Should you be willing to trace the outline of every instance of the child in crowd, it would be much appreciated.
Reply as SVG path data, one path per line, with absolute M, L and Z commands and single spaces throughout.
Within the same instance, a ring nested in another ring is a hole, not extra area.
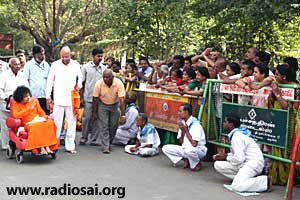
M 179 93 L 179 91 L 183 91 L 185 87 L 187 87 L 191 80 L 194 80 L 196 78 L 196 74 L 194 70 L 191 68 L 186 69 L 188 70 L 183 71 L 183 76 L 182 81 L 183 79 L 183 85 L 177 86 L 164 86 L 160 87 L 163 88 L 167 90 L 169 92 L 175 92 Z
M 167 77 L 166 79 L 162 80 L 158 83 L 158 86 L 165 85 L 172 86 L 176 86 L 176 85 L 178 86 L 183 84 L 182 75 L 183 77 L 183 72 L 179 69 L 171 71 L 171 76 Z
M 179 93 L 183 94 L 181 95 L 186 94 L 198 96 L 204 95 L 203 94 L 205 88 L 206 82 L 206 81 L 209 77 L 209 73 L 207 68 L 205 67 L 200 67 L 196 72 L 196 79 L 191 81 L 188 85 L 184 90 Z
M 137 66 L 133 63 L 128 63 L 126 66 L 126 70 L 123 74 L 123 79 L 125 80 L 126 90 L 126 91 L 130 91 L 134 89 L 135 88 L 136 88 L 137 79 L 138 79 L 136 75 L 135 74 L 136 69 L 137 71 Z

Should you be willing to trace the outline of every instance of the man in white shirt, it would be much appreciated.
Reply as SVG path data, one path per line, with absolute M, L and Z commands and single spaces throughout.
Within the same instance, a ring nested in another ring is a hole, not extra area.
M 9 67 L 8 63 L 1 60 L 0 61 L 0 74 L 5 71 L 9 69 Z
M 179 109 L 178 113 L 181 120 L 178 124 L 179 128 L 177 139 L 178 138 L 182 146 L 177 145 L 169 144 L 163 146 L 162 151 L 168 156 L 171 161 L 175 164 L 182 160 L 185 161 L 181 167 L 181 168 L 185 168 L 190 167 L 192 171 L 197 171 L 201 169 L 201 163 L 200 159 L 204 157 L 207 153 L 207 149 L 205 145 L 206 143 L 204 131 L 200 123 L 196 118 L 192 116 L 192 106 L 189 104 L 182 104 Z
M 140 113 L 137 117 L 136 119 L 136 123 L 139 128 L 139 130 L 137 134 L 137 139 L 136 145 L 126 145 L 124 151 L 130 154 L 145 156 L 153 156 L 158 154 L 159 153 L 159 149 L 158 148 L 160 144 L 160 139 L 158 133 L 156 129 L 152 124 L 148 123 L 148 119 L 146 115 L 144 113 Z
M 45 51 L 43 47 L 39 45 L 35 45 L 32 50 L 32 53 L 33 57 L 30 61 L 26 63 L 24 69 L 24 73 L 29 83 L 30 88 L 32 96 L 37 98 L 42 108 L 48 116 L 50 112 L 46 107 L 46 96 L 45 91 L 47 82 L 47 78 L 50 70 L 50 66 L 49 65 L 45 60 Z
M 213 156 L 213 159 L 217 161 L 214 164 L 215 169 L 221 174 L 233 180 L 232 185 L 231 184 L 233 190 L 239 192 L 258 192 L 269 191 L 272 183 L 271 179 L 264 175 L 259 176 L 262 173 L 264 165 L 264 159 L 261 150 L 256 142 L 254 137 L 248 129 L 240 127 L 240 118 L 234 114 L 230 114 L 225 117 L 223 125 L 224 130 L 229 133 L 228 137 L 231 144 L 231 151 L 227 154 L 223 153 L 219 153 Z
M 21 66 L 20 60 L 16 57 L 12 57 L 9 61 L 9 67 L 11 68 L 3 72 L 0 76 L 0 120 L 1 130 L 2 136 L 1 134 L 2 149 L 7 149 L 9 142 L 9 138 L 8 129 L 6 125 L 6 118 L 9 116 L 10 112 L 9 108 L 10 98 L 13 94 L 14 90 L 19 86 L 23 85 L 27 87 L 29 86 L 27 81 L 23 73 L 20 72 Z
M 57 127 L 57 138 L 60 138 L 64 115 L 67 121 L 67 130 L 65 140 L 65 148 L 67 152 L 72 153 L 76 153 L 75 148 L 76 123 L 76 119 L 73 113 L 71 92 L 74 88 L 77 81 L 77 91 L 82 87 L 82 75 L 79 63 L 76 61 L 71 59 L 71 51 L 68 46 L 64 46 L 60 52 L 60 57 L 62 58 L 54 62 L 53 62 L 48 76 L 47 83 L 46 92 L 47 106 L 49 107 L 52 101 L 50 98 L 53 87 L 54 91 L 54 105 L 53 110 L 54 120 Z

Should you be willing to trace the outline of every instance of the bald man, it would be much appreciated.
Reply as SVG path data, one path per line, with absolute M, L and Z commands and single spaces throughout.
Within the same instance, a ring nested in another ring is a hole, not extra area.
M 21 65 L 20 60 L 16 57 L 12 57 L 9 61 L 9 69 L 3 72 L 0 76 L 0 114 L 1 136 L 2 149 L 7 149 L 9 141 L 8 133 L 8 129 L 6 125 L 6 119 L 9 115 L 10 114 L 9 109 L 9 104 L 10 98 L 13 94 L 14 90 L 19 86 L 23 85 L 27 87 L 29 87 L 28 81 L 24 75 L 20 70 L 21 69 Z
M 102 137 L 102 141 L 103 153 L 110 153 L 110 145 L 114 139 L 116 132 L 118 124 L 119 116 L 120 116 L 119 109 L 120 106 L 121 116 L 125 118 L 124 114 L 125 106 L 124 100 L 125 96 L 125 89 L 123 84 L 121 80 L 117 78 L 115 78 L 111 69 L 106 69 L 103 73 L 102 79 L 96 82 L 93 94 L 93 120 L 99 119 L 97 123 L 98 129 Z
M 82 88 L 82 74 L 80 68 L 80 64 L 76 61 L 71 59 L 71 52 L 70 47 L 66 46 L 61 49 L 60 54 L 61 59 L 54 62 L 51 66 L 47 81 L 46 94 L 47 104 L 48 108 L 52 102 L 51 98 L 52 87 L 54 90 L 53 94 L 54 98 L 54 105 L 53 110 L 54 120 L 57 127 L 57 133 L 56 131 L 57 138 L 61 138 L 61 132 L 64 116 L 67 120 L 67 130 L 65 138 L 65 148 L 67 152 L 72 153 L 76 153 L 75 148 L 76 123 L 76 119 L 73 113 L 71 92 L 76 84 L 77 79 L 78 89 Z

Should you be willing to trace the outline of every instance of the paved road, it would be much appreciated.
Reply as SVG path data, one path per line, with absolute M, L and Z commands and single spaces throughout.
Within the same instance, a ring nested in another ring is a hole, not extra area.
M 229 183 L 226 179 L 220 176 L 213 170 L 212 163 L 204 163 L 203 169 L 198 172 L 192 172 L 189 170 L 182 170 L 173 167 L 167 158 L 163 154 L 150 158 L 142 158 L 125 154 L 122 147 L 113 147 L 113 152 L 109 155 L 105 155 L 100 152 L 99 147 L 83 146 L 79 146 L 77 155 L 71 155 L 61 150 L 58 154 L 57 160 L 45 159 L 28 159 L 21 165 L 16 164 L 15 160 L 6 160 L 4 152 L 0 152 L 0 168 L 1 172 L 0 185 L 0 200 L 7 200 L 16 199 L 29 200 L 82 199 L 119 199 L 117 194 L 114 196 L 26 196 L 8 196 L 6 190 L 6 186 L 29 186 L 33 187 L 37 186 L 48 187 L 46 186 L 59 187 L 65 183 L 74 186 L 93 186 L 97 184 L 101 187 L 109 186 L 120 187 L 125 187 L 125 197 L 122 199 L 135 200 L 179 200 L 194 199 L 200 200 L 211 199 L 216 200 L 241 199 L 270 200 L 283 199 L 284 187 L 274 187 L 273 192 L 245 198 L 230 192 L 223 188 L 223 183 Z M 300 194 L 298 187 L 295 199 L 300 199 Z M 124 194 L 122 190 L 119 190 L 120 197 Z

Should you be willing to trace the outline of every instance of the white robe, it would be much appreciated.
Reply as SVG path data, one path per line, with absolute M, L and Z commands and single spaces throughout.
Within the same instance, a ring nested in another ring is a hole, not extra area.
M 131 152 L 130 149 L 131 147 L 135 147 L 135 145 L 126 145 L 124 149 L 127 153 L 136 155 L 147 156 L 153 156 L 158 154 L 159 153 L 159 149 L 158 148 L 160 144 L 160 139 L 157 131 L 154 127 L 152 130 L 145 135 L 141 136 L 141 131 L 138 132 L 137 137 L 141 144 L 137 152 Z M 144 146 L 151 144 L 152 146 L 152 148 L 146 147 Z
M 233 179 L 232 186 L 233 190 L 240 192 L 261 192 L 267 190 L 267 186 L 268 184 L 267 180 L 267 176 L 259 176 L 262 171 L 264 166 L 264 162 L 263 155 L 258 145 L 253 139 L 246 135 L 238 131 L 234 133 L 235 129 L 230 132 L 229 137 L 232 137 L 231 142 L 231 153 L 228 154 L 226 161 L 216 161 L 214 165 L 215 169 L 220 173 L 228 178 Z

